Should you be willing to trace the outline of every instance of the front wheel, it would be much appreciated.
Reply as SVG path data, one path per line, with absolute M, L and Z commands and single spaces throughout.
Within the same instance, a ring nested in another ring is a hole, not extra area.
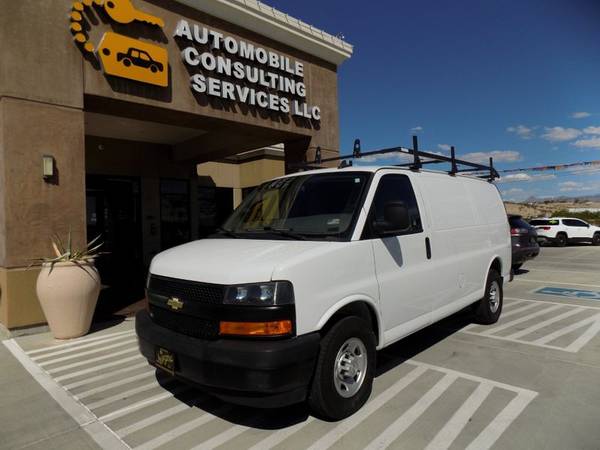
M 592 245 L 596 246 L 600 246 L 600 233 L 595 233 L 593 236 L 592 241 Z
M 368 399 L 371 393 L 375 368 L 376 350 L 376 339 L 370 325 L 362 319 L 357 317 L 347 317 L 342 319 L 333 326 L 322 339 L 320 347 L 320 352 L 308 399 L 309 407 L 314 415 L 325 420 L 334 421 L 343 419 L 351 415 L 360 409 Z
M 487 279 L 484 296 L 480 301 L 475 304 L 475 311 L 474 318 L 476 323 L 488 325 L 489 324 L 493 324 L 497 322 L 501 314 L 503 303 L 502 277 L 494 269 L 490 269 Z

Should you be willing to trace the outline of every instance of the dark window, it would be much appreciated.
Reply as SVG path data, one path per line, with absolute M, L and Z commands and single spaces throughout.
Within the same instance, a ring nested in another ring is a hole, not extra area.
M 384 175 L 380 181 L 371 208 L 370 218 L 369 222 L 378 221 L 384 221 L 384 207 L 389 202 L 401 201 L 405 204 L 409 211 L 410 228 L 401 235 L 421 233 L 423 230 L 419 211 L 415 195 L 409 178 L 405 175 Z M 374 236 L 369 230 L 367 238 L 373 238 Z
M 527 229 L 531 228 L 529 224 L 519 216 L 515 216 L 513 217 L 509 217 L 509 223 L 512 229 L 513 228 L 523 228 Z
M 190 241 L 190 211 L 189 182 L 185 180 L 161 179 L 160 186 L 161 216 L 161 244 L 163 249 L 170 248 Z
M 559 220 L 555 219 L 535 219 L 530 221 L 530 225 L 535 226 L 555 226 L 559 225 Z
M 563 224 L 567 226 L 588 228 L 587 227 L 588 225 L 584 222 L 580 220 L 574 219 L 563 219 Z

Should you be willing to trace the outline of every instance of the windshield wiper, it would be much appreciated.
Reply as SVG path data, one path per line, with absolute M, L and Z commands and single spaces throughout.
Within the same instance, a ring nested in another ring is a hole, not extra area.
M 266 226 L 261 229 L 256 230 L 259 231 L 263 231 L 298 240 L 308 240 L 307 237 L 297 233 L 294 233 L 292 229 L 287 229 L 273 228 L 269 226 Z M 247 230 L 250 231 L 252 230 Z
M 236 233 L 223 227 L 218 227 L 217 230 L 218 231 L 230 237 L 236 238 L 240 238 L 240 236 Z

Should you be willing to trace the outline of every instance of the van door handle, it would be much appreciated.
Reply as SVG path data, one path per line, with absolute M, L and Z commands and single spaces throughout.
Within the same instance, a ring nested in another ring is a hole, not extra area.
M 429 237 L 426 237 L 425 239 L 426 255 L 428 260 L 431 259 L 432 254 L 431 253 L 431 246 Z

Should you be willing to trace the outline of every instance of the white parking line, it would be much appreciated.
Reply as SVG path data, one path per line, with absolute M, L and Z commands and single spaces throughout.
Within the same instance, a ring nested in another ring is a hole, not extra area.
M 141 374 L 136 375 L 119 380 L 111 383 L 105 384 L 99 387 L 95 388 L 89 390 L 76 395 L 75 396 L 76 399 L 81 400 L 96 394 L 130 383 L 134 381 L 145 379 L 150 377 L 154 375 L 154 371 L 149 371 Z
M 251 427 L 240 425 L 235 425 L 230 428 L 208 440 L 192 448 L 191 450 L 211 450 L 222 445 L 238 436 L 249 429 Z
M 43 359 L 50 357 L 68 353 L 78 351 L 84 349 L 106 344 L 106 343 L 116 341 L 116 340 L 127 339 L 132 335 L 132 332 L 126 332 L 126 333 L 107 339 L 100 340 L 88 343 L 85 340 L 81 345 L 75 346 L 70 346 L 61 350 L 59 350 L 41 354 L 31 357 L 32 360 L 38 362 Z M 51 347 L 53 349 L 57 347 Z
M 29 351 L 26 352 L 27 355 L 32 355 L 46 352 L 50 353 L 57 349 L 69 348 L 78 346 L 78 345 L 90 343 L 90 342 L 103 341 L 116 336 L 130 335 L 136 332 L 132 330 L 128 330 L 126 331 L 119 332 L 93 337 L 88 337 L 76 339 L 65 343 L 50 346 Z
M 204 413 L 200 417 L 196 418 L 177 427 L 173 428 L 157 437 L 135 448 L 135 450 L 152 450 L 165 444 L 184 434 L 193 430 L 217 418 L 216 416 L 208 413 Z M 232 409 L 233 405 L 225 405 L 216 411 L 217 415 L 220 415 Z
M 585 284 L 574 282 L 561 282 L 545 280 L 539 280 L 519 278 L 516 278 L 512 281 L 521 282 L 525 282 L 546 284 L 550 284 L 554 285 L 555 284 L 572 286 L 583 287 L 587 287 L 600 288 L 600 285 L 589 284 Z
M 160 422 L 180 412 L 190 409 L 192 406 L 183 402 L 172 407 L 130 425 L 115 431 L 120 437 L 124 437 L 142 429 Z M 192 400 L 192 405 L 195 401 L 202 397 L 197 397 Z
M 87 369 L 83 369 L 79 371 L 69 373 L 53 378 L 58 382 L 63 381 L 67 379 L 74 378 L 79 376 L 97 372 L 103 369 L 116 366 L 119 366 L 132 361 L 146 361 L 141 355 L 137 354 L 130 357 L 120 359 L 100 365 L 95 366 Z
M 111 354 L 89 359 L 82 361 L 61 366 L 46 371 L 50 374 L 52 374 L 83 366 L 95 362 L 101 361 L 134 352 L 140 352 L 136 346 L 132 348 L 128 349 L 117 352 L 111 353 Z
M 499 324 L 483 331 L 477 331 L 479 325 L 468 325 L 459 332 L 516 343 L 536 346 L 575 353 L 579 351 L 600 332 L 600 308 L 583 305 L 575 305 L 568 303 L 561 303 L 538 300 L 532 300 L 509 298 L 513 300 L 517 300 L 525 303 L 536 304 L 555 305 L 552 307 L 543 309 L 537 313 L 527 315 L 517 319 L 504 322 L 505 316 L 501 316 Z M 559 322 L 584 311 L 595 311 L 594 315 L 564 326 L 537 339 L 529 341 L 522 338 L 545 327 Z M 536 316 L 542 315 L 558 308 L 565 308 L 565 312 L 533 324 L 506 336 L 498 336 L 498 332 L 530 320 Z M 550 342 L 584 327 L 582 334 L 575 338 L 573 342 L 564 346 L 551 345 Z
M 555 304 L 554 306 L 550 306 L 539 311 L 508 321 L 501 324 L 487 327 L 485 331 L 478 333 L 482 335 L 487 336 L 494 334 L 518 324 L 528 321 L 535 318 L 549 313 L 558 309 L 564 308 L 564 306 L 560 304 Z
M 488 384 L 479 384 L 468 398 L 455 413 L 452 417 L 428 445 L 425 450 L 444 450 L 448 449 L 481 405 L 492 391 L 493 386 Z
M 489 424 L 479 435 L 475 440 L 470 443 L 466 450 L 483 450 L 491 448 L 497 440 L 512 423 L 522 412 L 529 403 L 534 399 L 537 394 L 524 392 L 518 394 Z
M 557 316 L 550 318 L 518 332 L 506 336 L 513 339 L 517 339 L 530 334 L 538 330 L 554 323 L 582 312 L 583 311 L 577 308 L 573 308 Z
M 285 428 L 280 429 L 271 433 L 265 438 L 259 442 L 248 449 L 249 450 L 263 450 L 270 449 L 276 446 L 289 438 L 301 429 L 307 426 L 316 420 L 313 416 L 309 416 L 305 421 Z
M 390 425 L 373 441 L 365 448 L 368 450 L 373 450 L 388 447 L 435 402 L 459 377 L 455 374 L 446 374 L 443 378 L 436 383 L 431 389 Z
M 371 415 L 378 410 L 394 397 L 426 372 L 427 368 L 423 366 L 417 366 L 406 375 L 369 402 L 365 405 L 356 413 L 347 419 L 341 422 L 309 447 L 309 450 L 318 450 L 328 448 Z M 270 447 L 257 447 L 260 448 L 272 448 Z
M 42 361 L 37 363 L 42 367 L 44 367 L 57 363 L 79 358 L 80 357 L 90 355 L 115 348 L 119 348 L 128 345 L 134 344 L 136 340 L 127 340 L 127 341 L 114 344 L 107 346 L 81 352 L 72 353 L 66 356 L 61 356 L 57 358 L 53 358 L 46 360 Z
M 537 305 L 533 303 L 530 303 L 511 310 L 505 313 L 504 310 L 501 314 L 501 317 L 504 318 L 509 317 L 516 314 L 521 313 L 525 311 L 536 307 Z
M 155 381 L 131 389 L 124 392 L 121 392 L 112 396 L 104 398 L 92 403 L 86 405 L 91 410 L 97 409 L 101 407 L 106 406 L 117 401 L 127 399 L 127 398 L 136 394 L 151 390 L 161 386 L 157 381 Z
M 64 388 L 68 390 L 72 390 L 78 387 L 84 386 L 90 384 L 118 375 L 138 369 L 144 367 L 151 367 L 145 360 L 144 362 L 112 371 L 96 376 L 75 382 L 70 384 L 64 385 Z M 151 368 L 152 373 L 155 369 Z

